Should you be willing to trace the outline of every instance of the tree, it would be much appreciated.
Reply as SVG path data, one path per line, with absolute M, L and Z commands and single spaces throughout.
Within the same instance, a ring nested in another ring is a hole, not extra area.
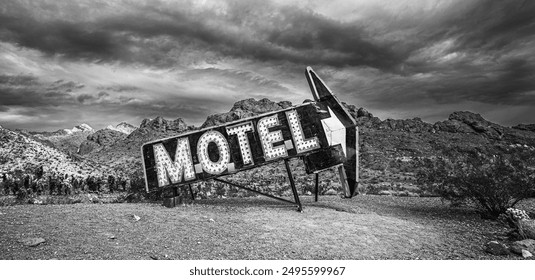
M 428 190 L 457 205 L 466 202 L 472 202 L 490 218 L 497 218 L 500 214 L 505 213 L 508 208 L 513 207 L 522 200 L 535 196 L 535 179 L 533 151 L 510 150 L 507 152 L 497 153 L 493 155 L 484 154 L 477 151 L 461 154 L 450 154 L 446 157 L 439 157 L 433 160 L 425 159 L 418 175 L 419 182 L 424 184 Z

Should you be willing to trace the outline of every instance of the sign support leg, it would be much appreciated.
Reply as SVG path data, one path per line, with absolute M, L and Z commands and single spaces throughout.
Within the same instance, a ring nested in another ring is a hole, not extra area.
M 171 197 L 164 197 L 163 200 L 163 206 L 170 208 L 176 207 L 177 206 L 182 203 L 182 198 L 183 197 L 179 196 L 178 187 L 172 187 L 172 193 L 173 193 Z
M 344 166 L 342 165 L 341 164 L 338 168 L 339 176 L 344 192 L 345 198 L 350 198 L 352 197 L 348 182 L 347 183 L 347 178 Z
M 236 184 L 236 183 L 231 182 L 221 179 L 217 178 L 213 178 L 214 181 L 216 181 L 228 184 L 235 187 L 249 191 L 271 198 L 288 203 L 292 204 L 296 204 L 295 202 L 278 197 L 265 193 L 260 192 L 251 188 L 250 188 Z
M 289 164 L 289 160 L 287 159 L 284 160 L 290 183 L 293 193 L 295 202 L 298 206 L 298 211 L 300 212 L 304 211 L 303 210 L 297 191 L 294 180 Z
M 319 173 L 315 173 L 315 202 L 318 202 L 319 184 Z
M 195 201 L 195 195 L 192 189 L 191 184 L 188 184 L 189 190 L 193 201 L 194 199 Z

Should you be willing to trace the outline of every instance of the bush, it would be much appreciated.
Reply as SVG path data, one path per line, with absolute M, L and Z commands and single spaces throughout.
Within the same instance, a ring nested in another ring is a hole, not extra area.
M 525 153 L 515 152 L 508 154 L 504 153 L 490 156 L 477 152 L 472 152 L 467 155 L 459 155 L 447 158 L 425 159 L 418 175 L 419 182 L 425 184 L 427 190 L 440 196 L 455 205 L 459 205 L 468 202 L 474 203 L 478 208 L 482 210 L 485 217 L 494 219 L 526 198 L 533 197 L 535 193 L 535 178 L 533 170 L 533 160 L 531 155 Z
M 128 190 L 127 195 L 124 199 L 128 202 L 139 202 L 145 199 L 148 195 L 146 192 L 144 177 L 141 177 L 143 176 L 139 174 L 135 174 L 130 177 L 130 187 Z

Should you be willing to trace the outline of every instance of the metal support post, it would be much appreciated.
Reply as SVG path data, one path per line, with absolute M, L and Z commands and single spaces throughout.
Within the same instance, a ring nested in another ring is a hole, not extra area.
M 189 190 L 193 201 L 194 199 L 195 201 L 195 195 L 192 189 L 191 184 L 188 184 Z
M 236 184 L 235 183 L 224 180 L 217 178 L 215 178 L 212 180 L 228 184 L 232 186 L 259 194 L 267 197 L 271 198 L 288 203 L 295 204 L 297 204 L 293 201 L 287 200 L 285 199 L 261 192 L 247 187 Z
M 319 173 L 315 173 L 315 202 L 318 202 L 319 184 Z
M 302 207 L 297 191 L 294 180 L 289 164 L 289 160 L 287 159 L 284 160 L 290 183 L 293 193 L 295 202 L 298 206 L 298 211 L 301 212 L 303 211 Z

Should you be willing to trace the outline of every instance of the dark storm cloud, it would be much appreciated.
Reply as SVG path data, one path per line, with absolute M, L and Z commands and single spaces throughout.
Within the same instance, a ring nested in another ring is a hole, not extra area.
M 535 65 L 523 59 L 513 59 L 504 62 L 494 69 L 486 69 L 486 71 L 470 72 L 463 72 L 464 76 L 459 73 L 455 73 L 442 77 L 434 82 L 427 85 L 429 95 L 441 103 L 455 103 L 461 100 L 467 100 L 499 105 L 516 105 L 535 104 Z
M 37 49 L 48 54 L 60 54 L 73 59 L 90 59 L 108 61 L 138 62 L 165 67 L 173 66 L 179 58 L 173 57 L 173 50 L 179 51 L 189 48 L 215 53 L 221 57 L 227 56 L 245 58 L 260 61 L 283 61 L 303 65 L 321 65 L 338 67 L 351 66 L 367 66 L 388 71 L 396 69 L 417 49 L 437 41 L 452 37 L 457 39 L 455 49 L 460 50 L 471 49 L 481 53 L 487 50 L 499 50 L 534 33 L 535 1 L 486 1 L 474 2 L 467 10 L 457 11 L 454 7 L 445 12 L 453 15 L 436 23 L 432 23 L 433 17 L 416 26 L 407 26 L 407 24 L 391 25 L 388 30 L 366 31 L 366 22 L 341 22 L 302 8 L 257 2 L 251 3 L 238 1 L 230 3 L 226 16 L 208 11 L 196 14 L 159 7 L 157 2 L 154 6 L 132 4 L 127 12 L 103 16 L 97 19 L 76 22 L 58 19 L 35 19 L 28 12 L 12 16 L 0 13 L 0 38 L 14 42 L 25 47 Z M 384 41 L 374 40 L 375 35 L 415 28 L 416 32 L 411 37 Z M 376 21 L 390 21 L 391 14 L 378 14 Z M 411 65 L 418 70 L 427 69 L 425 63 Z
M 39 89 L 29 88 L 13 88 L 0 86 L 0 103 L 7 106 L 39 107 L 48 106 L 59 106 L 63 104 L 68 103 L 72 99 L 71 96 L 65 93 L 53 92 L 48 92 L 44 94 L 39 91 Z
M 508 1 L 481 0 L 471 2 L 467 9 L 459 10 L 454 6 L 443 12 L 448 17 L 436 19 L 439 22 L 431 22 L 417 26 L 418 34 L 413 40 L 420 41 L 417 46 L 421 47 L 452 38 L 455 42 L 449 52 L 469 52 L 471 56 L 467 59 L 476 59 L 480 56 L 493 56 L 497 58 L 507 54 L 514 54 L 533 43 L 535 31 L 535 2 L 518 0 Z M 440 65 L 427 65 L 429 70 Z M 435 63 L 431 60 L 430 64 Z
M 114 86 L 98 87 L 99 90 L 104 90 L 116 92 L 134 92 L 142 90 L 139 87 L 127 85 L 116 85 Z
M 347 65 L 365 65 L 373 67 L 388 69 L 400 63 L 407 53 L 400 55 L 387 46 L 371 41 L 366 33 L 358 26 L 339 22 L 309 11 L 291 7 L 277 7 L 266 3 L 262 8 L 268 10 L 263 13 L 252 15 L 247 14 L 248 3 L 232 2 L 227 17 L 208 13 L 198 16 L 179 11 L 170 11 L 155 7 L 140 6 L 131 13 L 110 16 L 93 21 L 85 21 L 75 22 L 57 19 L 39 20 L 31 17 L 29 13 L 15 16 L 0 14 L 0 38 L 14 42 L 21 46 L 37 49 L 47 54 L 59 54 L 72 59 L 87 59 L 111 61 L 139 62 L 169 67 L 175 61 L 167 55 L 173 50 L 190 47 L 196 49 L 200 48 L 224 56 L 240 57 L 261 61 L 287 61 L 304 65 L 311 64 L 321 64 L 339 67 Z M 249 26 L 245 23 L 245 19 L 235 20 L 242 17 L 260 21 L 265 21 L 265 25 Z M 218 24 L 211 24 L 206 17 L 216 18 Z M 157 38 L 163 39 L 159 42 L 149 41 Z M 270 14 L 278 14 L 274 19 Z
M 397 47 L 409 47 L 412 57 L 400 63 L 400 70 L 388 73 L 380 72 L 373 79 L 373 85 L 365 85 L 368 95 L 355 95 L 371 104 L 383 108 L 411 108 L 418 110 L 417 106 L 422 106 L 422 102 L 434 102 L 454 108 L 455 104 L 471 101 L 498 106 L 506 105 L 521 106 L 535 103 L 535 59 L 532 55 L 535 44 L 535 1 L 488 1 L 469 2 L 461 9 L 454 5 L 432 15 L 423 15 L 420 24 L 399 24 L 401 30 L 410 28 L 415 36 L 404 37 L 408 43 L 394 42 Z M 349 87 L 355 88 L 355 82 L 342 86 L 346 91 L 355 92 Z M 389 26 L 392 32 L 396 27 Z
M 208 6 L 195 7 L 198 3 L 185 3 L 152 1 L 144 4 L 134 1 L 109 3 L 54 1 L 44 4 L 10 1 L 0 2 L 0 43 L 20 47 L 21 56 L 30 53 L 48 63 L 37 71 L 39 78 L 29 75 L 0 75 L 0 105 L 5 106 L 27 106 L 38 109 L 63 104 L 71 110 L 101 112 L 104 119 L 118 112 L 133 116 L 187 117 L 193 120 L 203 119 L 210 113 L 227 111 L 233 102 L 248 97 L 291 98 L 301 89 L 307 90 L 302 75 L 303 67 L 311 65 L 337 93 L 355 93 L 347 102 L 388 110 L 411 111 L 416 116 L 429 106 L 445 106 L 449 109 L 465 101 L 502 106 L 519 106 L 535 103 L 535 60 L 532 56 L 535 43 L 535 1 L 498 1 L 476 0 L 431 3 L 423 5 L 403 2 L 392 9 L 381 4 L 341 3 L 355 10 L 355 15 L 345 19 L 307 4 L 306 8 L 260 1 L 216 1 L 216 7 Z M 33 67 L 23 59 L 13 59 L 12 67 L 4 73 L 26 73 Z M 57 82 L 45 83 L 40 81 L 56 64 L 47 80 Z M 413 10 L 405 6 L 418 6 Z M 385 4 L 398 4 L 394 1 Z
M 0 104 L 7 106 L 17 106 L 39 108 L 37 107 L 57 106 L 73 103 L 73 97 L 69 94 L 73 89 L 69 87 L 64 87 L 60 89 L 50 87 L 57 83 L 48 86 L 40 81 L 35 77 L 30 75 L 0 75 Z
M 85 85 L 77 83 L 71 81 L 57 80 L 46 88 L 47 91 L 62 91 L 71 92 L 75 90 L 81 89 L 85 87 Z
M 390 46 L 372 41 L 364 30 L 356 24 L 342 23 L 335 20 L 326 18 L 317 14 L 295 8 L 281 9 L 279 17 L 275 21 L 277 27 L 269 31 L 268 37 L 268 41 L 276 45 L 290 48 L 312 54 L 316 51 L 330 52 L 334 54 L 338 53 L 341 56 L 321 57 L 305 57 L 303 62 L 307 64 L 315 64 L 320 63 L 336 67 L 361 65 L 384 69 L 388 69 L 395 66 L 401 62 L 407 57 L 408 53 L 403 53 L 390 48 Z
M 31 86 L 39 84 L 38 79 L 37 77 L 30 75 L 0 75 L 0 86 L 4 87 L 19 86 Z
M 391 74 L 374 80 L 373 84 L 363 85 L 356 83 L 341 84 L 338 88 L 347 93 L 353 92 L 356 96 L 374 106 L 384 108 L 396 108 L 416 106 L 421 106 L 420 101 L 429 102 L 446 105 L 453 105 L 468 101 L 478 102 L 487 104 L 520 106 L 535 104 L 535 62 L 524 59 L 502 59 L 498 63 L 481 68 L 462 66 L 409 76 Z
M 106 105 L 106 103 L 113 103 L 113 101 L 109 102 L 110 101 L 103 101 L 103 99 L 110 96 L 110 94 L 104 91 L 99 91 L 98 93 L 94 94 L 92 94 L 84 93 L 77 96 L 76 99 L 79 103 L 85 104 L 94 103 L 105 103 L 102 105 Z
M 13 128 L 23 128 L 33 130 L 52 130 L 74 125 L 84 121 L 81 116 L 89 111 L 92 116 L 103 116 L 101 123 L 93 122 L 101 128 L 115 122 L 108 116 L 135 116 L 139 124 L 143 118 L 161 116 L 170 119 L 181 117 L 187 120 L 189 124 L 199 124 L 206 118 L 208 110 L 215 108 L 227 108 L 220 100 L 206 100 L 202 98 L 168 95 L 163 96 L 146 94 L 149 99 L 140 99 L 126 95 L 115 96 L 105 91 L 98 91 L 94 93 L 79 93 L 75 97 L 76 92 L 71 89 L 81 88 L 79 83 L 68 81 L 58 81 L 48 84 L 43 82 L 31 75 L 0 75 L 0 112 L 9 112 L 16 107 L 19 117 L 31 117 L 32 121 L 24 124 L 22 119 L 18 120 L 8 119 L 3 121 L 1 125 Z M 44 128 L 43 124 L 35 121 L 44 117 L 57 119 L 58 123 L 49 124 Z M 73 87 L 60 87 L 62 91 L 45 89 L 57 88 L 59 84 L 64 85 L 69 84 Z
M 82 94 L 77 97 L 78 102 L 83 103 L 87 101 L 95 100 L 96 98 L 96 97 L 90 94 Z
M 70 58 L 81 59 L 110 59 L 119 57 L 121 53 L 118 42 L 113 41 L 116 39 L 109 32 L 102 30 L 93 30 L 86 28 L 84 24 L 77 24 L 59 20 L 47 22 L 40 22 L 30 18 L 18 18 L 5 15 L 0 15 L 0 21 L 1 39 L 14 42 L 21 46 L 40 50 L 46 54 L 59 54 L 64 55 Z
M 309 11 L 290 6 L 278 7 L 265 3 L 257 9 L 266 9 L 264 12 L 251 12 L 250 3 L 231 2 L 228 13 L 225 17 L 208 14 L 198 17 L 175 11 L 147 7 L 140 13 L 105 19 L 98 24 L 101 30 L 107 30 L 133 37 L 148 38 L 163 36 L 172 40 L 171 45 L 165 45 L 152 53 L 152 58 L 168 52 L 170 48 L 187 45 L 198 47 L 218 53 L 223 56 L 230 56 L 262 61 L 287 61 L 303 65 L 318 64 L 341 67 L 347 65 L 364 65 L 380 68 L 390 68 L 401 62 L 408 54 L 394 51 L 387 45 L 381 45 L 371 41 L 368 35 L 358 25 L 342 23 Z M 220 25 L 210 24 L 207 20 L 210 16 L 219 20 Z M 265 23 L 251 26 L 247 22 L 252 21 Z
M 165 43 L 148 55 L 143 53 L 139 58 L 144 58 L 153 63 L 162 64 L 167 57 L 165 56 L 171 49 L 186 46 L 208 50 L 217 53 L 222 56 L 238 57 L 261 61 L 286 61 L 303 65 L 312 64 L 321 64 L 340 67 L 347 65 L 364 65 L 381 68 L 391 68 L 404 58 L 385 46 L 381 46 L 366 40 L 361 36 L 364 32 L 358 27 L 330 20 L 319 15 L 289 7 L 279 11 L 278 19 L 270 19 L 270 23 L 277 23 L 264 30 L 249 30 L 238 24 L 234 27 L 243 28 L 243 31 L 231 32 L 217 26 L 210 26 L 206 24 L 203 18 L 192 18 L 175 11 L 174 13 L 159 11 L 157 16 L 147 17 L 145 11 L 143 15 L 130 15 L 106 20 L 100 23 L 103 29 L 130 36 L 145 38 L 152 38 L 163 36 L 172 42 Z M 222 24 L 237 24 L 223 20 Z M 154 47 L 149 44 L 148 49 Z
M 459 33 L 458 49 L 473 49 L 479 51 L 502 51 L 521 42 L 535 34 L 535 1 L 500 1 L 484 0 L 475 5 L 470 9 L 452 19 L 452 29 Z

